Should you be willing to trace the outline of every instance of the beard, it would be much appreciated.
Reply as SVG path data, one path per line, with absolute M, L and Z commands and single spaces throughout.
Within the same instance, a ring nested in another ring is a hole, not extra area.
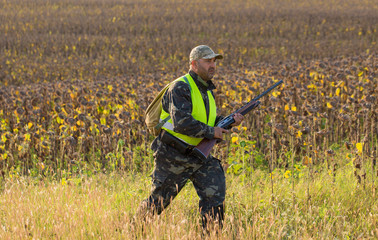
M 208 81 L 212 79 L 214 76 L 215 72 L 215 68 L 210 68 L 206 70 L 206 69 L 200 66 L 199 66 L 198 70 L 198 74 L 204 81 Z

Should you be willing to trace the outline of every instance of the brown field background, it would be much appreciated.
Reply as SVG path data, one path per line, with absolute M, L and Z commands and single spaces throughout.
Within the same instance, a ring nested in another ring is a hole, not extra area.
M 299 1 L 291 0 L 244 1 L 240 0 L 230 1 L 221 0 L 204 2 L 198 1 L 150 0 L 146 1 L 126 0 L 65 0 L 61 1 L 47 0 L 27 1 L 17 0 L 13 1 L 1 0 L 0 5 L 0 82 L 5 85 L 76 79 L 90 81 L 103 77 L 126 76 L 150 73 L 168 73 L 176 75 L 186 71 L 190 49 L 199 44 L 208 44 L 226 57 L 221 63 L 227 68 L 237 69 L 241 66 L 251 67 L 252 64 L 259 62 L 277 63 L 288 60 L 308 60 L 338 57 L 345 57 L 376 53 L 378 11 L 376 1 L 372 0 Z

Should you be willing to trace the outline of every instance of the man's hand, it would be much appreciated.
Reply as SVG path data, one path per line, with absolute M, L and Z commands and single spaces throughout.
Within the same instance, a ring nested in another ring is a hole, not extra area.
M 223 139 L 223 133 L 227 133 L 230 131 L 219 127 L 214 127 L 214 138 L 221 139 Z
M 233 124 L 231 124 L 232 127 L 240 125 L 243 120 L 244 120 L 244 116 L 243 115 L 239 113 L 235 113 L 233 117 L 235 121 Z

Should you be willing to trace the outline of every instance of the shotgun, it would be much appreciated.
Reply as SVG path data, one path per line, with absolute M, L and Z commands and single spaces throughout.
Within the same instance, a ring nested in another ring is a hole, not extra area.
M 279 85 L 283 83 L 283 79 L 279 81 L 265 91 L 231 114 L 229 115 L 225 118 L 218 122 L 216 126 L 219 127 L 226 129 L 230 129 L 232 124 L 235 122 L 233 116 L 235 113 L 239 113 L 243 115 L 243 116 L 258 106 L 260 103 L 259 99 L 268 93 L 272 90 Z M 204 161 L 208 158 L 212 149 L 216 143 L 219 139 L 208 139 L 204 138 L 196 147 L 194 147 L 191 153 L 193 155 Z

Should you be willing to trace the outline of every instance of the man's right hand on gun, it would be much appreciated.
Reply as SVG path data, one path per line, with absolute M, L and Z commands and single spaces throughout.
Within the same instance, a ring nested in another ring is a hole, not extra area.
M 227 133 L 230 131 L 219 127 L 214 127 L 214 138 L 223 139 L 223 133 Z M 230 125 L 233 126 L 237 126 L 244 120 L 244 116 L 243 115 L 239 113 L 235 113 L 233 116 L 235 122 L 232 124 Z

